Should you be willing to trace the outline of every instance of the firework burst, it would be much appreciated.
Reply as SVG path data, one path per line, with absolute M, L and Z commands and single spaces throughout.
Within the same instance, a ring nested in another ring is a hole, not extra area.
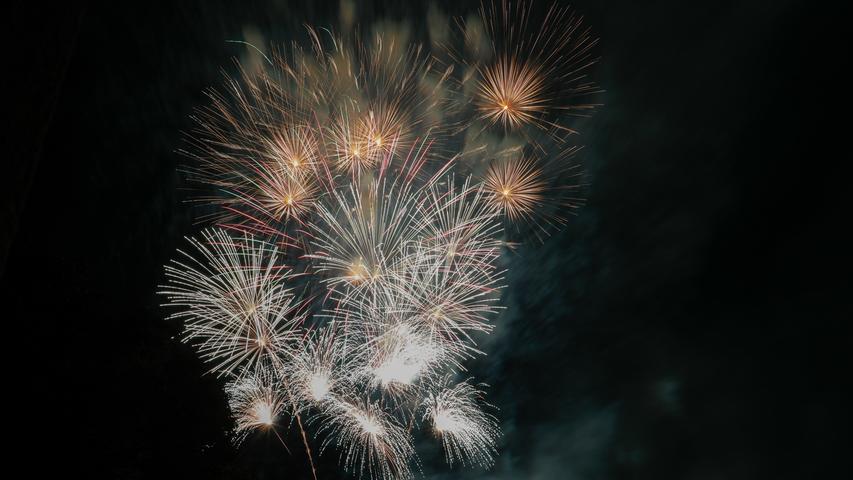
M 597 60 L 591 53 L 597 42 L 583 25 L 582 18 L 555 4 L 543 9 L 532 2 L 498 0 L 481 6 L 479 18 L 472 22 L 458 21 L 464 49 L 463 54 L 449 47 L 448 56 L 455 62 L 465 65 L 477 73 L 462 80 L 472 82 L 473 100 L 477 118 L 486 122 L 488 126 L 500 125 L 505 132 L 520 132 L 531 140 L 535 129 L 558 137 L 563 133 L 578 133 L 569 125 L 566 117 L 587 116 L 597 105 L 583 99 L 600 91 L 587 77 L 586 73 Z
M 236 424 L 235 431 L 237 443 L 241 442 L 252 430 L 269 430 L 273 429 L 289 405 L 282 389 L 278 383 L 279 377 L 274 370 L 268 366 L 259 366 L 249 369 L 237 379 L 227 384 L 225 388 L 230 408 Z
M 167 283 L 159 292 L 168 298 L 168 306 L 178 308 L 169 318 L 184 320 L 185 328 L 184 340 L 195 345 L 201 357 L 213 365 L 210 370 L 222 374 L 234 373 L 239 366 L 251 366 L 266 361 L 273 361 L 294 337 L 295 327 L 304 321 L 305 315 L 288 284 L 291 273 L 278 263 L 278 250 L 269 244 L 247 235 L 234 240 L 223 230 L 214 229 L 203 232 L 203 240 L 189 239 L 200 255 L 200 260 L 187 253 L 181 252 L 188 261 L 184 263 L 177 260 L 166 266 Z
M 213 373 L 229 378 L 226 387 L 238 442 L 252 431 L 273 430 L 284 422 L 298 426 L 316 480 L 311 442 L 319 442 L 321 452 L 336 450 L 344 468 L 360 477 L 391 479 L 410 478 L 421 465 L 413 447 L 416 435 L 440 440 L 448 464 L 492 466 L 500 432 L 480 389 L 465 381 L 453 384 L 468 360 L 484 353 L 477 344 L 493 327 L 504 285 L 503 255 L 512 235 L 529 224 L 538 236 L 566 223 L 566 215 L 582 203 L 577 194 L 581 175 L 571 158 L 578 148 L 570 145 L 571 115 L 583 115 L 593 107 L 580 99 L 598 90 L 586 78 L 595 42 L 578 17 L 555 5 L 541 12 L 528 3 L 501 1 L 481 7 L 479 20 L 458 20 L 461 52 L 446 44 L 439 52 L 408 43 L 400 32 L 345 36 L 309 27 L 310 48 L 295 45 L 266 54 L 254 46 L 258 61 L 228 77 L 224 89 L 208 91 L 210 105 L 195 112 L 196 129 L 188 135 L 184 153 L 192 162 L 182 169 L 194 187 L 193 199 L 202 209 L 200 220 L 215 223 L 165 267 L 166 284 L 159 289 L 172 313 L 167 318 L 184 322 L 183 340 L 192 345 Z
M 495 418 L 481 409 L 480 405 L 484 393 L 466 382 L 462 382 L 452 387 L 444 389 L 435 394 L 431 394 L 425 401 L 423 418 L 432 424 L 433 431 L 442 441 L 448 463 L 452 465 L 454 462 L 479 464 L 484 467 L 491 466 L 496 452 L 495 443 L 500 434 Z
M 394 479 L 412 478 L 410 463 L 414 454 L 411 437 L 403 426 L 377 403 L 355 399 L 330 404 L 325 415 L 317 418 L 323 420 L 318 430 L 318 434 L 327 436 L 322 445 L 323 450 L 333 446 L 340 450 L 341 461 L 361 477 L 366 474 L 373 478 Z
M 518 159 L 498 161 L 491 166 L 485 175 L 484 182 L 490 204 L 500 213 L 505 215 L 511 220 L 516 220 L 524 218 L 532 218 L 536 210 L 545 199 L 545 182 L 542 171 L 538 168 L 532 159 L 523 157 Z
M 383 180 L 369 180 L 367 186 L 351 185 L 342 192 L 334 192 L 327 202 L 319 204 L 317 210 L 317 221 L 309 226 L 315 234 L 312 241 L 315 250 L 308 257 L 318 261 L 318 271 L 329 275 L 327 280 L 333 287 L 341 284 L 356 287 L 381 283 L 400 260 L 402 253 L 401 247 L 414 241 L 418 232 L 412 226 L 412 215 L 418 198 L 408 184 L 391 182 Z
M 284 368 L 289 383 L 294 387 L 298 405 L 309 407 L 321 406 L 332 399 L 336 394 L 349 388 L 349 379 L 353 365 L 352 359 L 348 354 L 350 350 L 346 337 L 342 336 L 334 323 L 307 333 L 293 351 L 292 357 Z
M 493 124 L 499 123 L 507 130 L 520 127 L 525 124 L 539 122 L 539 117 L 546 109 L 548 102 L 544 95 L 545 79 L 536 67 L 520 62 L 514 58 L 501 58 L 494 64 L 483 68 L 481 72 L 482 78 L 478 85 L 477 106 L 481 116 Z
M 508 152 L 492 160 L 482 178 L 485 199 L 491 210 L 504 219 L 504 223 L 512 227 L 507 229 L 514 233 L 531 233 L 542 242 L 550 232 L 560 228 L 566 224 L 569 216 L 573 214 L 583 205 L 584 201 L 580 195 L 584 186 L 584 174 L 573 159 L 579 148 L 571 147 L 562 150 L 557 148 L 557 152 L 543 159 L 531 154 Z
M 443 346 L 442 350 L 457 360 L 465 359 L 472 353 L 478 353 L 472 334 L 476 332 L 487 333 L 493 328 L 489 320 L 500 310 L 497 305 L 500 274 L 490 263 L 492 252 L 485 258 L 460 259 L 458 254 L 450 259 L 432 254 L 428 251 L 409 252 L 406 265 L 398 275 L 392 287 L 394 297 L 390 303 L 396 311 L 428 331 L 433 342 Z

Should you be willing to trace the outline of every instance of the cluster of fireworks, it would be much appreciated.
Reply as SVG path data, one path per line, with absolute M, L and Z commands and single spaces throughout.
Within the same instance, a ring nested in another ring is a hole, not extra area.
M 500 430 L 480 387 L 465 379 L 464 362 L 483 353 L 476 347 L 498 312 L 503 273 L 500 257 L 520 239 L 558 227 L 579 203 L 580 174 L 572 158 L 570 118 L 593 108 L 581 99 L 597 90 L 584 78 L 595 42 L 577 18 L 557 6 L 536 13 L 529 5 L 504 3 L 480 9 L 479 16 L 457 20 L 452 34 L 426 48 L 378 33 L 360 42 L 309 28 L 310 48 L 291 47 L 263 56 L 265 63 L 228 80 L 223 90 L 209 92 L 211 104 L 196 114 L 197 128 L 189 136 L 187 177 L 198 186 L 203 219 L 215 225 L 190 242 L 192 249 L 166 265 L 167 282 L 160 291 L 175 309 L 169 318 L 183 320 L 185 337 L 215 374 L 224 376 L 238 440 L 258 429 L 269 430 L 297 424 L 313 468 L 311 444 L 338 452 L 343 467 L 359 476 L 407 479 L 418 466 L 413 435 L 424 431 L 442 444 L 448 462 L 488 467 L 493 463 Z

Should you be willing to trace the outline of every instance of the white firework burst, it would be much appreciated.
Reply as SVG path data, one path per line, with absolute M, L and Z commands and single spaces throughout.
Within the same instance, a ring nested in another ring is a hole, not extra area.
M 169 318 L 183 320 L 185 329 L 183 339 L 193 345 L 203 359 L 212 364 L 211 370 L 221 375 L 235 372 L 240 367 L 250 367 L 262 361 L 277 361 L 278 357 L 295 337 L 296 327 L 304 321 L 305 315 L 288 282 L 292 274 L 278 263 L 278 249 L 270 244 L 248 235 L 233 238 L 222 229 L 211 229 L 202 233 L 203 240 L 189 239 L 200 258 L 181 251 L 187 262 L 175 260 L 165 267 L 168 283 L 158 292 L 168 298 L 168 306 L 178 308 Z
M 498 215 L 490 205 L 488 192 L 480 185 L 473 185 L 470 177 L 465 179 L 460 188 L 457 189 L 454 177 L 450 176 L 440 182 L 434 182 L 424 194 L 425 199 L 420 203 L 417 228 L 422 236 L 420 244 L 432 250 L 437 257 L 444 258 L 448 266 L 466 266 L 470 264 L 478 265 L 481 269 L 492 270 L 494 261 L 501 255 L 501 244 L 499 240 L 502 230 Z
M 366 400 L 361 400 L 356 397 L 330 404 L 326 410 L 325 415 L 316 417 L 323 420 L 317 432 L 327 438 L 323 441 L 322 450 L 334 446 L 340 450 L 341 463 L 360 478 L 366 475 L 371 478 L 392 479 L 404 479 L 412 477 L 411 464 L 414 460 L 414 450 L 411 437 L 404 427 L 377 403 Z
M 353 353 L 359 346 L 350 344 L 349 340 L 333 321 L 329 325 L 307 332 L 293 350 L 292 356 L 286 364 L 285 373 L 294 389 L 294 395 L 301 406 L 319 407 L 332 400 L 336 394 L 349 392 L 354 360 L 358 356 Z
M 253 430 L 269 430 L 274 428 L 289 405 L 280 381 L 280 377 L 272 367 L 259 365 L 247 370 L 236 379 L 228 383 L 225 388 L 231 412 L 235 420 L 235 438 L 238 444 Z
M 433 342 L 443 346 L 443 350 L 457 361 L 453 363 L 459 367 L 459 361 L 479 352 L 472 334 L 477 332 L 488 333 L 492 328 L 491 320 L 501 308 L 497 303 L 499 296 L 501 273 L 491 267 L 481 259 L 456 260 L 454 265 L 442 257 L 436 257 L 430 250 L 414 249 L 407 254 L 407 260 L 389 287 L 395 299 L 389 302 L 399 316 L 404 316 L 419 327 L 428 331 Z
M 380 282 L 399 262 L 402 255 L 402 246 L 409 244 L 415 239 L 418 232 L 412 225 L 412 215 L 418 197 L 407 184 L 380 179 L 368 181 L 367 186 L 349 185 L 342 193 L 334 192 L 328 200 L 318 205 L 318 220 L 310 225 L 313 232 L 313 252 L 306 257 L 317 260 L 317 271 L 327 275 L 327 281 L 332 288 L 346 286 L 359 287 Z
M 461 382 L 450 388 L 445 388 L 425 399 L 423 419 L 431 423 L 434 433 L 441 438 L 447 461 L 451 465 L 455 462 L 466 464 L 477 464 L 484 467 L 491 467 L 496 452 L 495 443 L 500 434 L 495 418 L 481 409 L 483 392 L 466 382 Z
M 446 353 L 441 345 L 433 341 L 428 331 L 405 322 L 383 327 L 383 332 L 370 340 L 367 345 L 368 361 L 365 372 L 370 378 L 374 385 L 393 393 L 408 393 L 417 384 L 427 383 L 437 367 L 446 362 Z

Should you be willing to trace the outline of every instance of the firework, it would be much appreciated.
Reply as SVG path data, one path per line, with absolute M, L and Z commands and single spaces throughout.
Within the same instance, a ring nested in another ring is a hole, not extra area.
M 187 253 L 181 252 L 188 261 L 184 263 L 176 260 L 166 267 L 167 284 L 159 292 L 168 298 L 167 306 L 179 308 L 168 318 L 184 320 L 185 329 L 184 340 L 193 344 L 203 359 L 212 364 L 211 370 L 221 374 L 234 373 L 238 367 L 250 367 L 261 362 L 274 360 L 295 335 L 295 327 L 305 320 L 300 304 L 287 284 L 291 273 L 278 264 L 277 248 L 247 235 L 234 240 L 223 230 L 214 229 L 203 232 L 203 241 L 189 239 L 202 258 L 198 259 Z
M 492 327 L 489 320 L 500 309 L 497 305 L 500 273 L 481 259 L 461 260 L 455 257 L 450 261 L 423 250 L 419 252 L 409 252 L 406 266 L 398 276 L 392 287 L 395 295 L 390 303 L 399 315 L 407 317 L 429 332 L 433 342 L 443 346 L 445 352 L 458 360 L 468 357 L 471 352 L 477 353 L 472 336 L 474 332 L 488 333 Z
M 542 171 L 538 168 L 532 159 L 523 157 L 518 159 L 498 161 L 490 167 L 485 176 L 484 183 L 490 204 L 500 213 L 505 215 L 511 220 L 518 220 L 524 218 L 532 218 L 536 210 L 545 199 L 545 182 Z
M 475 104 L 480 118 L 492 124 L 501 124 L 505 130 L 517 130 L 528 125 L 544 131 L 576 133 L 561 117 L 567 115 L 585 115 L 597 105 L 582 102 L 582 98 L 598 91 L 597 87 L 586 79 L 585 72 L 597 61 L 590 53 L 597 42 L 583 26 L 582 19 L 570 13 L 568 9 L 552 5 L 542 12 L 531 3 L 501 0 L 500 3 L 482 4 L 481 13 L 490 47 L 485 60 L 473 62 L 477 71 Z M 467 42 L 475 40 L 465 31 Z
M 584 188 L 584 173 L 573 159 L 579 149 L 575 147 L 565 148 L 555 148 L 555 152 L 544 158 L 531 154 L 509 151 L 493 159 L 482 177 L 485 199 L 495 213 L 503 218 L 507 233 L 525 236 L 531 234 L 543 242 L 548 234 L 565 226 L 570 215 L 574 214 L 584 203 L 581 193 Z
M 399 422 L 378 404 L 363 400 L 352 399 L 331 404 L 325 415 L 321 417 L 323 421 L 318 430 L 318 434 L 327 436 L 322 445 L 323 451 L 332 445 L 339 449 L 342 462 L 360 476 L 367 474 L 373 478 L 392 479 L 403 479 L 411 477 L 410 462 L 414 454 L 411 437 Z
M 318 163 L 318 141 L 313 129 L 307 125 L 289 124 L 273 131 L 265 149 L 269 161 L 277 163 L 280 168 L 293 172 L 308 173 Z
M 313 206 L 317 190 L 314 177 L 309 173 L 290 167 L 282 167 L 278 162 L 272 165 L 262 164 L 256 166 L 254 178 L 245 182 L 252 190 L 245 193 L 235 191 L 234 196 L 242 201 L 270 221 L 283 222 L 293 219 L 299 221 Z M 263 232 L 268 221 L 258 221 L 253 217 L 254 230 Z
M 227 384 L 225 388 L 230 408 L 236 424 L 235 432 L 238 443 L 244 439 L 248 433 L 254 430 L 268 430 L 273 429 L 285 411 L 288 405 L 282 388 L 278 385 L 279 377 L 274 370 L 268 366 L 260 366 L 246 370 L 238 379 Z
M 374 383 L 387 390 L 400 389 L 407 389 L 433 372 L 433 367 L 441 363 L 444 353 L 441 346 L 432 341 L 428 333 L 409 323 L 401 323 L 385 328 L 383 332 L 371 341 L 368 346 L 370 356 L 367 371 Z
M 498 239 L 501 233 L 501 228 L 494 210 L 489 209 L 486 197 L 489 192 L 479 185 L 472 187 L 470 178 L 465 179 L 461 187 L 457 189 L 454 177 L 447 177 L 445 181 L 433 183 L 425 194 L 426 199 L 419 204 L 418 221 L 417 227 L 423 236 L 420 243 L 436 256 L 445 258 L 448 266 L 457 266 L 474 263 L 488 270 L 500 251 L 500 243 Z
M 409 478 L 420 463 L 413 446 L 413 435 L 430 433 L 442 443 L 447 463 L 492 466 L 500 431 L 481 390 L 466 381 L 453 384 L 468 360 L 484 353 L 477 343 L 492 330 L 504 283 L 503 251 L 528 224 L 538 237 L 566 223 L 566 215 L 583 203 L 577 195 L 581 174 L 570 158 L 577 150 L 568 137 L 575 132 L 568 119 L 593 108 L 580 99 L 598 90 L 586 79 L 595 43 L 579 18 L 556 6 L 540 11 L 529 4 L 504 2 L 480 8 L 480 20 L 460 20 L 462 52 L 449 45 L 440 54 L 408 43 L 401 32 L 346 36 L 308 27 L 311 48 L 292 47 L 266 53 L 253 46 L 259 61 L 227 78 L 224 89 L 208 91 L 210 105 L 195 112 L 197 127 L 188 137 L 186 175 L 194 187 L 193 200 L 203 209 L 199 219 L 216 224 L 164 268 L 167 281 L 160 291 L 174 310 L 167 318 L 183 321 L 183 340 L 191 344 L 214 373 L 230 379 L 226 387 L 238 442 L 251 432 L 273 430 L 284 421 L 298 426 L 316 480 L 309 436 L 320 442 L 322 452 L 336 449 L 344 468 L 358 476 L 387 479 Z
M 354 367 L 351 347 L 334 323 L 332 324 L 309 332 L 294 349 L 292 357 L 285 367 L 285 373 L 289 382 L 294 388 L 298 404 L 304 407 L 321 405 L 331 400 L 338 392 L 348 390 L 351 371 Z
M 482 79 L 478 84 L 478 109 L 482 118 L 494 123 L 501 123 L 505 129 L 517 128 L 527 123 L 538 123 L 538 116 L 544 112 L 548 104 L 547 100 L 544 96 L 544 87 L 545 79 L 539 69 L 526 63 L 521 63 L 515 58 L 501 58 L 493 65 L 482 69 Z
M 194 136 L 188 139 L 191 149 L 181 151 L 195 161 L 186 170 L 188 179 L 200 188 L 213 187 L 195 196 L 194 201 L 206 208 L 202 220 L 211 220 L 221 227 L 263 236 L 282 244 L 293 246 L 293 223 L 300 223 L 312 207 L 322 183 L 320 168 L 319 134 L 309 126 L 310 118 L 307 111 L 293 106 L 293 102 L 273 80 L 263 73 L 256 75 L 243 71 L 243 83 L 230 79 L 226 93 L 208 92 L 213 105 L 199 111 L 195 117 L 199 125 Z
M 382 282 L 386 275 L 400 259 L 402 252 L 401 247 L 414 241 L 417 232 L 412 226 L 411 213 L 415 207 L 417 196 L 408 185 L 394 182 L 389 183 L 383 179 L 369 182 L 368 186 L 350 185 L 343 193 L 333 192 L 328 203 L 319 204 L 317 210 L 318 221 L 310 225 L 314 235 L 312 242 L 315 251 L 307 256 L 318 261 L 318 271 L 328 275 L 327 281 L 334 287 L 341 284 L 357 287 Z
M 443 182 L 436 182 L 420 195 L 421 199 L 416 208 L 406 205 L 408 223 L 395 244 L 399 248 L 390 253 L 381 274 L 369 276 L 365 273 L 350 282 L 336 298 L 339 316 L 343 312 L 358 325 L 367 340 L 378 338 L 397 338 L 401 325 L 408 325 L 404 331 L 411 333 L 417 331 L 429 337 L 430 348 L 440 350 L 442 358 L 460 359 L 468 356 L 473 347 L 472 332 L 488 332 L 491 327 L 488 320 L 499 309 L 495 306 L 501 273 L 494 265 L 500 254 L 500 242 L 494 237 L 500 230 L 496 214 L 487 204 L 481 188 L 471 188 L 467 180 L 459 190 L 450 176 Z M 391 341 L 391 349 L 404 347 Z M 396 356 L 383 351 L 381 357 Z M 370 279 L 369 288 L 364 288 Z
M 485 467 L 491 466 L 496 451 L 495 442 L 500 433 L 493 416 L 483 411 L 479 404 L 484 393 L 466 382 L 462 382 L 450 388 L 445 389 L 426 398 L 423 418 L 431 423 L 434 433 L 441 438 L 447 460 L 451 465 L 455 462 L 478 464 Z

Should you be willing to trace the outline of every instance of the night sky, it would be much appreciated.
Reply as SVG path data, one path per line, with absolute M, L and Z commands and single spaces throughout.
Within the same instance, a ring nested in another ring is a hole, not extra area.
M 850 56 L 839 12 L 789 1 L 689 2 L 578 1 L 571 3 L 601 40 L 592 76 L 605 91 L 597 114 L 577 124 L 590 183 L 585 207 L 543 245 L 526 245 L 511 257 L 504 311 L 483 348 L 489 355 L 470 364 L 471 373 L 488 384 L 504 433 L 493 470 L 446 468 L 436 447 L 420 449 L 426 479 L 690 479 L 819 478 L 851 468 L 850 442 L 851 330 L 849 209 L 850 179 L 839 166 L 850 157 L 842 103 L 851 85 L 839 75 Z M 228 442 L 229 414 L 220 381 L 209 375 L 189 347 L 175 340 L 179 326 L 167 322 L 155 290 L 163 281 L 163 264 L 203 226 L 194 223 L 176 152 L 207 87 L 217 86 L 246 48 L 225 40 L 289 41 L 303 36 L 302 24 L 338 26 L 338 2 L 121 2 L 7 7 L 4 49 L 14 57 L 5 63 L 4 154 L 0 263 L 5 346 L 6 441 L 36 456 L 27 462 L 35 477 L 115 478 L 300 479 L 311 477 L 295 431 L 285 435 L 292 457 L 273 436 L 255 435 L 237 450 Z M 356 21 L 365 26 L 380 20 L 406 22 L 423 39 L 428 3 L 397 1 L 357 2 Z M 322 479 L 344 478 L 330 450 L 317 465 Z M 446 15 L 474 12 L 478 4 L 458 0 L 436 2 Z

